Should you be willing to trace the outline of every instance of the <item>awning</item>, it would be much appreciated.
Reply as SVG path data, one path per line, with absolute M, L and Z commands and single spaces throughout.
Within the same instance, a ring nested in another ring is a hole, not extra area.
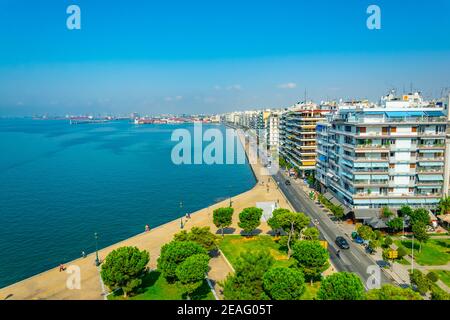
M 435 150 L 431 149 L 426 149 L 424 150 L 419 150 L 419 153 L 440 153 L 444 152 L 442 150 L 434 149 Z M 421 149 L 420 146 L 419 149 Z M 442 148 L 444 148 L 443 146 Z
M 370 179 L 370 175 L 355 175 L 354 178 L 356 180 L 368 180 Z
M 418 175 L 419 182 L 420 181 L 442 181 L 444 180 L 442 175 Z
M 353 167 L 353 163 L 345 159 L 342 159 L 341 161 L 342 163 L 347 165 L 351 167 Z
M 389 178 L 389 176 L 387 175 L 372 175 L 371 178 L 373 180 L 388 180 Z
M 329 192 L 326 192 L 324 195 L 330 202 L 337 206 L 339 206 L 343 208 L 344 212 L 344 214 L 347 214 L 350 210 L 349 208 L 342 203 Z
M 397 205 L 398 204 L 406 204 L 408 203 L 407 199 L 389 199 L 389 204 Z
M 440 189 L 443 187 L 441 186 L 419 186 L 421 185 L 417 186 L 417 188 L 424 189 Z
M 371 167 L 372 163 L 356 162 L 354 162 L 354 167 L 357 168 L 366 168 Z
M 444 162 L 419 162 L 419 165 L 424 166 L 443 166 L 444 164 Z
M 440 199 L 425 199 L 426 203 L 429 204 L 434 204 L 439 203 Z
M 354 212 L 355 219 L 362 220 L 376 218 L 378 218 L 380 214 L 380 209 L 355 209 Z
M 443 112 L 441 111 L 425 111 L 425 113 L 427 116 L 436 117 L 440 117 L 445 116 Z
M 423 111 L 391 111 L 389 112 L 385 112 L 386 116 L 392 118 L 412 117 L 421 117 L 425 115 Z
M 370 204 L 371 202 L 371 200 L 367 199 L 354 199 L 353 201 L 355 205 L 364 204 Z

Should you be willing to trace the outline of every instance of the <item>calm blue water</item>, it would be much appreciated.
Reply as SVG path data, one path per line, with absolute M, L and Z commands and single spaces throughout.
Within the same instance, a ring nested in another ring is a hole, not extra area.
M 7 285 L 54 267 L 61 263 L 80 257 L 81 251 L 91 252 L 95 250 L 94 232 L 99 232 L 99 247 L 104 247 L 144 231 L 145 224 L 155 227 L 181 216 L 186 212 L 191 212 L 247 190 L 253 186 L 255 181 L 249 165 L 174 165 L 171 161 L 171 149 L 177 143 L 170 140 L 172 131 L 177 128 L 193 129 L 193 125 L 158 125 L 136 126 L 125 121 L 100 124 L 69 125 L 68 121 L 36 121 L 29 119 L 0 119 L 0 288 Z M 213 127 L 225 131 L 224 126 L 210 125 L 203 128 Z M 183 200 L 183 210 L 179 208 L 179 202 Z

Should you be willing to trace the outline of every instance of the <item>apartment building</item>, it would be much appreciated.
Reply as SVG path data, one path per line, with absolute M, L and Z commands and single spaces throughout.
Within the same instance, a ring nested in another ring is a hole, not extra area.
M 267 140 L 268 148 L 273 151 L 277 151 L 278 150 L 280 139 L 279 141 L 280 133 L 280 120 L 282 113 L 281 111 L 275 111 L 270 113 L 270 115 L 268 119 L 267 132 L 268 135 Z
M 279 146 L 280 155 L 293 165 L 299 172 L 302 177 L 312 174 L 316 167 L 316 129 L 317 123 L 325 120 L 325 115 L 330 111 L 317 108 L 318 107 L 305 106 L 299 109 L 288 111 L 282 114 L 280 122 L 280 148 Z
M 398 98 L 391 94 L 382 98 L 381 104 L 376 107 L 358 104 L 339 108 L 338 112 L 330 117 L 328 123 L 323 122 L 318 124 L 317 176 L 317 180 L 321 183 L 322 192 L 329 191 L 338 199 L 349 208 L 356 209 L 378 208 L 386 206 L 395 208 L 404 205 L 416 207 L 435 207 L 442 195 L 448 192 L 448 176 L 444 175 L 445 166 L 449 164 L 446 158 L 446 135 L 448 122 L 443 108 L 423 101 L 418 92 Z

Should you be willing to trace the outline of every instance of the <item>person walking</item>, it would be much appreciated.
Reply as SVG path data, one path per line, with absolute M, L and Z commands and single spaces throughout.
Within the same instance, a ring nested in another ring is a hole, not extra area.
M 85 251 L 82 251 L 81 254 L 83 258 L 86 258 L 86 254 Z

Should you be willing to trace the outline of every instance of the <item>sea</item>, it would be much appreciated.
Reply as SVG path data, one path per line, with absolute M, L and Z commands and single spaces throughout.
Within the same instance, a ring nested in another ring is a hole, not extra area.
M 146 224 L 152 228 L 246 191 L 255 185 L 256 181 L 249 164 L 174 164 L 171 156 L 173 148 L 180 142 L 170 139 L 175 129 L 184 129 L 193 135 L 193 124 L 159 124 L 137 125 L 127 120 L 102 123 L 72 124 L 67 120 L 36 120 L 29 118 L 14 119 L 0 119 L 0 287 L 6 286 L 80 257 L 83 251 L 88 254 L 95 251 L 96 241 L 93 234 L 98 233 L 98 247 L 102 248 L 143 232 Z M 224 133 L 226 129 L 222 124 L 205 124 L 202 130 L 217 129 Z M 238 142 L 236 148 L 243 148 Z

